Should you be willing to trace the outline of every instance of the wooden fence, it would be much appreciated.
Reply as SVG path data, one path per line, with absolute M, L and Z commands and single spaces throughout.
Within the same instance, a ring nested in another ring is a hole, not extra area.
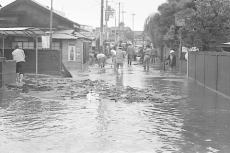
M 205 86 L 225 96 L 230 97 L 230 53 L 226 52 L 190 52 L 189 55 L 188 66 L 188 76 L 193 79 Z

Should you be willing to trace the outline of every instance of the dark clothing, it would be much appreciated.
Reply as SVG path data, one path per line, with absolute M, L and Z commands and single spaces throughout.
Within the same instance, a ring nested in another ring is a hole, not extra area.
M 116 65 L 117 69 L 122 68 L 123 68 L 123 63 L 117 63 Z
M 132 61 L 133 57 L 132 55 L 128 54 L 128 65 L 132 65 Z
M 134 56 L 135 52 L 134 48 L 130 46 L 127 48 L 128 60 L 128 65 L 131 65 L 132 64 L 132 60 Z
M 169 60 L 169 66 L 171 67 L 175 67 L 176 65 L 176 55 L 172 54 L 168 56 L 167 60 Z M 170 56 L 171 56 L 171 57 L 170 58 Z
M 16 73 L 23 74 L 24 74 L 23 67 L 24 62 L 17 62 L 16 65 Z

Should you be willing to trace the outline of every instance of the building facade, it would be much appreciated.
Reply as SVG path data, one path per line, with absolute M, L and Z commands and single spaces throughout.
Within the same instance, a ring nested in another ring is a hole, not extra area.
M 37 46 L 39 51 L 38 54 L 39 69 L 39 73 L 45 73 L 60 74 L 63 70 L 74 69 L 79 70 L 87 64 L 88 57 L 87 53 L 90 45 L 90 38 L 87 37 L 81 34 L 80 24 L 70 20 L 54 10 L 53 15 L 53 21 L 52 32 L 54 36 L 58 33 L 62 32 L 65 30 L 73 32 L 64 34 L 59 38 L 53 36 L 51 48 L 43 48 L 42 37 L 39 37 L 37 44 L 33 37 L 27 36 L 4 36 L 5 38 L 4 47 L 6 51 L 5 56 L 7 59 L 11 59 L 11 53 L 15 45 L 19 45 L 25 52 L 27 57 L 26 68 L 26 72 L 35 72 L 34 67 L 35 47 Z M 4 28 L 13 27 L 34 27 L 38 28 L 42 30 L 49 35 L 50 27 L 50 10 L 48 7 L 44 6 L 33 0 L 17 0 L 4 7 L 0 10 L 0 27 Z M 76 56 L 70 61 L 66 55 L 70 53 L 67 46 L 66 48 L 66 44 L 70 44 L 70 46 L 74 46 L 72 55 Z M 79 53 L 82 58 L 80 63 L 77 59 Z M 1 49 L 3 45 L 3 42 L 0 40 Z M 74 40 L 74 42 L 69 43 L 71 39 Z

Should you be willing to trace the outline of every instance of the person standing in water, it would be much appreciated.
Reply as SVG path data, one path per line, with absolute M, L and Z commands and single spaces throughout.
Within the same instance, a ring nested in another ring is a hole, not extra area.
M 150 61 L 151 53 L 152 51 L 150 45 L 146 45 L 146 49 L 144 51 L 144 61 L 143 59 L 144 67 L 144 71 L 149 71 Z
M 15 49 L 12 53 L 13 60 L 17 61 L 16 62 L 16 72 L 17 76 L 16 79 L 16 83 L 17 83 L 21 84 L 23 80 L 24 75 L 23 66 L 25 62 L 25 55 L 24 50 L 20 49 L 18 45 L 17 46 L 16 44 Z
M 120 67 L 122 72 L 123 72 L 123 64 L 125 57 L 125 55 L 123 51 L 122 50 L 122 46 L 120 46 L 117 48 L 116 55 L 116 69 L 117 73 Z
M 133 48 L 132 44 L 128 44 L 127 52 L 128 58 L 128 66 L 131 66 L 132 65 L 132 61 L 134 57 L 135 51 L 134 46 Z

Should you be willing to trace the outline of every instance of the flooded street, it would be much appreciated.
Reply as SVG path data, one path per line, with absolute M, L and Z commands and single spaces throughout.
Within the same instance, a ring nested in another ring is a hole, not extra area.
M 98 73 L 97 68 L 92 68 L 90 73 L 76 76 L 72 79 L 41 77 L 40 76 L 37 83 L 33 76 L 26 77 L 27 88 L 22 88 L 9 87 L 8 91 L 1 95 L 0 114 L 0 152 L 3 153 L 173 153 L 228 153 L 230 150 L 230 105 L 229 100 L 222 97 L 196 84 L 182 75 L 176 73 L 164 72 L 153 68 L 150 72 L 143 72 L 143 68 L 138 65 L 133 65 L 132 68 L 125 68 L 123 74 L 116 75 L 110 66 L 106 69 L 106 73 Z

